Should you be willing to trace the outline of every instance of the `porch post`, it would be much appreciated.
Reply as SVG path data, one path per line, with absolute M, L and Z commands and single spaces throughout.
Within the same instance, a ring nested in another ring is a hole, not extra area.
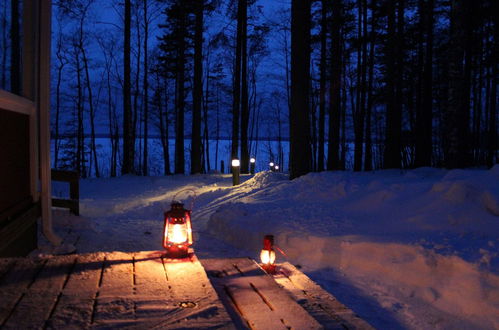
M 39 65 L 38 80 L 39 84 L 38 95 L 39 114 L 40 160 L 41 201 L 43 232 L 45 237 L 54 245 L 60 245 L 62 241 L 54 232 L 52 226 L 51 174 L 51 166 L 50 161 L 51 157 L 50 146 L 50 65 L 51 43 L 51 0 L 41 0 L 38 2 L 39 32 L 40 34 L 38 47 L 39 57 Z

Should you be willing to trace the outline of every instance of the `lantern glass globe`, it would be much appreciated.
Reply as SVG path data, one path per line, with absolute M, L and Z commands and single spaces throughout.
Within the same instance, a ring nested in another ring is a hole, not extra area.
M 269 164 L 270 167 L 273 167 L 274 165 L 273 161 L 272 163 L 271 161 Z
M 278 170 L 279 168 L 278 164 L 277 166 L 276 164 L 275 169 Z
M 257 160 L 253 157 L 251 158 L 250 159 L 250 163 L 255 163 L 256 161 Z
M 239 159 L 233 159 L 232 162 L 232 166 L 234 167 L 238 167 L 240 166 L 240 162 Z

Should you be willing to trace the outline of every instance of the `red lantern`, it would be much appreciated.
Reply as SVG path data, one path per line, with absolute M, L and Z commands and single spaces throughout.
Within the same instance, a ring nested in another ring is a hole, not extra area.
M 175 257 L 184 257 L 188 255 L 188 250 L 192 243 L 191 211 L 184 208 L 182 203 L 175 201 L 173 201 L 171 205 L 171 209 L 164 214 L 164 223 L 163 246 L 167 251 L 168 255 Z
M 272 235 L 265 235 L 264 240 L 264 246 L 262 250 L 261 251 L 260 256 L 262 264 L 262 268 L 268 273 L 270 274 L 274 274 L 275 272 L 275 261 L 276 257 L 275 252 L 273 248 L 274 244 L 274 236 Z

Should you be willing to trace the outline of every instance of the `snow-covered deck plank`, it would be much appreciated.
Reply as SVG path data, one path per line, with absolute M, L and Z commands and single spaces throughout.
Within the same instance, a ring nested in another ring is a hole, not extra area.
M 254 261 L 247 258 L 239 258 L 235 259 L 213 259 L 201 260 L 219 294 L 229 296 L 225 301 L 230 301 L 245 322 L 250 328 L 261 329 L 319 329 L 323 327 L 286 292 L 279 287 L 272 277 L 268 276 Z
M 81 255 L 77 257 L 76 263 L 72 272 L 62 292 L 61 296 L 52 316 L 47 323 L 48 328 L 60 329 L 65 327 L 69 324 L 76 328 L 88 328 L 92 325 L 92 320 L 95 304 L 95 300 L 98 290 L 104 263 L 105 253 L 95 253 L 93 254 Z
M 24 295 L 41 268 L 46 261 L 16 258 L 18 259 L 10 259 L 14 262 L 10 264 L 13 265 L 0 279 L 0 327 L 2 327 L 7 321 L 14 310 L 14 308 Z
M 16 305 L 14 310 L 5 324 L 5 328 L 42 328 L 50 317 L 58 301 L 61 292 L 75 262 L 76 256 L 72 255 L 59 257 L 49 258 L 40 271 L 28 286 L 28 289 Z

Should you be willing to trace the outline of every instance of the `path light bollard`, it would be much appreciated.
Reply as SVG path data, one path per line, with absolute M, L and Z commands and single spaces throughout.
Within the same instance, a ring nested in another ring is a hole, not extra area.
M 232 170 L 233 182 L 233 186 L 239 185 L 240 183 L 240 163 L 239 159 L 233 159 L 232 162 Z
M 253 157 L 251 157 L 250 160 L 250 172 L 253 176 L 255 173 L 255 167 L 256 159 Z
M 274 166 L 275 166 L 274 162 L 270 162 L 269 165 L 271 171 L 274 171 L 275 170 Z
M 279 166 L 277 165 L 276 164 L 274 168 L 277 173 L 279 170 Z

